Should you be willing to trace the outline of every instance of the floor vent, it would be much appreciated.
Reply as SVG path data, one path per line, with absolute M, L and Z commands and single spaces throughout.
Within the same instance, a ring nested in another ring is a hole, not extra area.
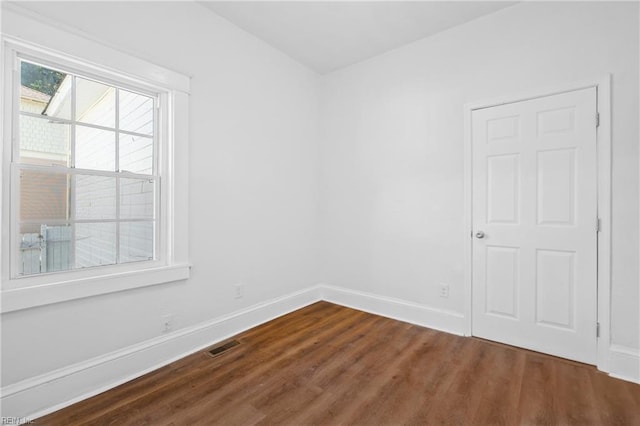
M 239 345 L 241 343 L 237 340 L 233 340 L 218 346 L 214 347 L 206 352 L 209 356 L 214 357 L 218 356 L 222 354 L 232 348 Z

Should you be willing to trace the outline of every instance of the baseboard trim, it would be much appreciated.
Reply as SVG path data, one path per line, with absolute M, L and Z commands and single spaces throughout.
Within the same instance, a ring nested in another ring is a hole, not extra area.
M 6 386 L 1 389 L 2 416 L 6 416 L 35 419 L 120 385 L 246 330 L 321 300 L 319 286 L 314 286 L 304 290 L 258 304 L 212 320 L 189 327 L 101 356 Z
M 464 331 L 464 319 L 462 314 L 436 309 L 406 301 L 324 284 L 319 284 L 304 290 L 261 303 L 224 316 L 161 336 L 97 357 L 6 386 L 0 390 L 3 415 L 32 419 L 38 418 L 113 388 L 251 328 L 316 302 L 322 300 L 383 316 L 459 335 Z
M 442 309 L 438 309 L 404 300 L 328 285 L 320 284 L 321 298 L 326 301 L 364 311 L 378 315 L 458 335 L 464 335 L 465 325 L 465 319 L 462 313 Z
M 612 344 L 609 349 L 609 375 L 613 377 L 639 384 L 640 384 L 640 349 L 620 345 Z
M 318 285 L 262 303 L 116 351 L 7 386 L 0 389 L 3 416 L 19 417 L 33 420 L 120 385 L 251 328 L 321 300 L 457 335 L 465 335 L 465 317 L 461 313 L 431 307 L 408 301 L 325 284 Z M 640 384 L 640 350 L 619 345 L 610 345 L 609 374 L 613 377 Z

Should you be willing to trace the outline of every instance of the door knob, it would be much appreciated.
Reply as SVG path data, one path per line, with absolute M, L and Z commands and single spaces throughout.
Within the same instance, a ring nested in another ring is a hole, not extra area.
M 476 238 L 481 239 L 485 237 L 485 235 L 483 231 L 479 231 L 475 234 Z

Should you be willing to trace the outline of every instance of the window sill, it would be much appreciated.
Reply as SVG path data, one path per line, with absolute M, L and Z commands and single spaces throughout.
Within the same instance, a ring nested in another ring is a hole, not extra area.
M 176 265 L 156 267 L 148 269 L 110 274 L 51 283 L 44 285 L 3 290 L 1 294 L 0 313 L 6 313 L 46 305 L 94 296 L 161 284 L 188 279 L 190 275 L 190 265 L 182 264 Z

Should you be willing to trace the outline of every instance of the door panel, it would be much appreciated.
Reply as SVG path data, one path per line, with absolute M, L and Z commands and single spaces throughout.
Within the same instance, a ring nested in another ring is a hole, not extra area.
M 570 92 L 477 110 L 472 112 L 473 152 L 473 230 L 484 232 L 484 237 L 473 239 L 473 335 L 592 364 L 596 362 L 597 284 L 596 280 L 597 248 L 596 218 L 597 214 L 596 127 L 596 88 L 589 88 Z
M 537 153 L 537 176 L 538 182 L 537 189 L 538 225 L 574 225 L 575 185 L 576 178 L 575 159 L 575 151 L 571 148 L 564 149 L 543 151 Z
M 509 154 L 507 155 L 491 156 L 487 157 L 487 175 L 488 180 L 487 195 L 487 219 L 489 223 L 517 223 L 519 218 L 519 160 L 518 155 Z
M 543 324 L 574 330 L 574 321 L 573 317 L 575 310 L 574 288 L 575 284 L 575 252 L 554 250 L 537 250 L 536 267 L 536 324 Z
M 487 246 L 486 251 L 487 258 L 486 267 L 486 278 L 487 282 L 486 289 L 486 313 L 500 316 L 504 316 L 517 319 L 518 300 L 517 300 L 519 280 L 518 272 L 519 258 L 518 248 L 510 247 Z

